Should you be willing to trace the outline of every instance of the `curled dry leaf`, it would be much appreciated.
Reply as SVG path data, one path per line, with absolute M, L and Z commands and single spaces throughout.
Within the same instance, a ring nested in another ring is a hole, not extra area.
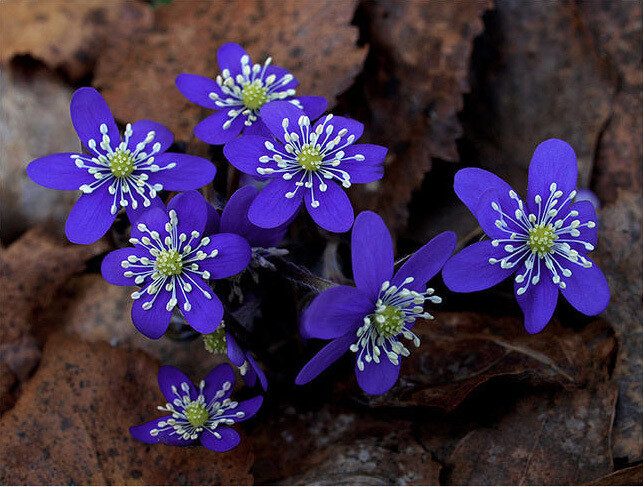
M 291 406 L 284 406 L 268 421 L 251 433 L 256 453 L 254 471 L 257 484 L 277 483 L 287 485 L 439 485 L 440 466 L 414 438 L 414 427 L 412 421 L 380 417 L 368 414 L 359 414 L 353 409 L 347 409 L 337 405 L 328 405 L 317 411 L 298 412 Z
M 642 198 L 641 194 L 620 191 L 618 199 L 615 203 L 599 211 L 599 240 L 595 257 L 607 278 L 611 292 L 611 299 L 605 315 L 616 331 L 619 347 L 613 377 L 619 386 L 619 399 L 613 428 L 612 441 L 614 456 L 627 464 L 642 460 L 642 345 Z
M 483 29 L 482 14 L 493 5 L 489 1 L 413 2 L 386 1 L 382 2 L 365 2 L 364 8 L 367 19 L 370 53 L 363 78 L 364 105 L 357 117 L 367 123 L 366 136 L 370 141 L 388 147 L 384 178 L 380 181 L 366 186 L 353 188 L 351 195 L 358 209 L 373 209 L 380 214 L 395 235 L 406 227 L 408 215 L 407 207 L 414 191 L 420 187 L 426 174 L 431 168 L 433 157 L 458 162 L 456 140 L 463 134 L 457 114 L 463 108 L 463 93 L 469 91 L 468 72 L 473 40 Z
M 561 326 L 556 320 L 550 323 L 544 331 L 536 335 L 527 334 L 520 319 L 509 317 L 495 317 L 471 313 L 442 313 L 433 321 L 420 322 L 413 328 L 422 343 L 403 362 L 399 381 L 389 394 L 369 399 L 371 404 L 377 406 L 437 406 L 449 411 L 459 405 L 473 390 L 492 379 L 502 378 L 525 381 L 535 385 L 560 384 L 567 388 L 582 387 L 597 380 L 604 380 L 616 349 L 616 341 L 612 329 L 603 321 L 594 322 L 579 332 Z
M 610 432 L 617 394 L 616 387 L 610 383 L 602 383 L 595 387 L 582 390 L 553 392 L 540 390 L 519 399 L 508 413 L 492 425 L 477 428 L 462 438 L 446 465 L 450 472 L 447 476 L 447 483 L 451 485 L 559 485 L 582 484 L 612 471 L 612 458 L 610 448 Z
M 142 352 L 125 352 L 102 342 L 90 344 L 70 335 L 56 334 L 50 338 L 44 350 L 41 366 L 26 386 L 23 394 L 13 409 L 0 419 L 0 443 L 3 453 L 0 480 L 3 484 L 150 485 L 239 485 L 252 483 L 252 476 L 248 473 L 254 459 L 249 442 L 244 439 L 236 449 L 226 453 L 216 453 L 203 449 L 199 451 L 162 445 L 147 445 L 130 438 L 128 427 L 152 419 L 156 414 L 156 406 L 165 402 L 155 382 L 159 364 Z
M 152 9 L 142 1 L 113 0 L 109 2 L 70 2 L 63 0 L 57 0 L 44 2 L 36 0 L 16 0 L 11 2 L 3 2 L 0 20 L 0 32 L 2 32 L 2 50 L 0 56 L 0 62 L 6 64 L 15 56 L 28 55 L 43 62 L 51 69 L 60 69 L 72 79 L 77 80 L 90 73 L 101 51 L 119 39 L 128 39 L 133 32 L 148 28 L 152 21 Z
M 181 1 L 155 8 L 154 29 L 110 45 L 100 56 L 93 85 L 101 89 L 116 117 L 126 122 L 148 117 L 171 127 L 179 141 L 192 141 L 192 129 L 206 115 L 206 111 L 185 99 L 173 84 L 176 76 L 185 72 L 214 78 L 219 71 L 216 62 L 216 51 L 225 42 L 237 42 L 245 47 L 255 62 L 262 62 L 269 54 L 276 64 L 290 70 L 300 82 L 298 94 L 326 96 L 332 105 L 335 97 L 349 86 L 362 67 L 367 49 L 357 47 L 358 30 L 350 24 L 356 5 L 355 0 L 266 3 L 257 0 L 241 2 L 227 1 L 207 2 Z
M 3 290 L 1 294 L 2 316 L 0 331 L 0 350 L 3 361 L 21 381 L 26 379 L 40 358 L 40 351 L 31 329 L 39 326 L 39 315 L 50 302 L 58 289 L 74 274 L 84 270 L 87 259 L 105 250 L 105 246 L 101 241 L 89 246 L 64 245 L 54 239 L 41 228 L 36 227 L 25 234 L 6 249 L 3 253 L 0 277 Z

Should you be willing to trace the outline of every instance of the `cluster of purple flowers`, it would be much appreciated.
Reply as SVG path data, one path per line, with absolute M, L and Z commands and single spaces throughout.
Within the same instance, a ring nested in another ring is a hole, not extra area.
M 589 315 L 600 313 L 608 304 L 609 292 L 604 276 L 588 255 L 597 242 L 596 216 L 591 202 L 575 201 L 577 166 L 574 150 L 563 141 L 551 139 L 538 146 L 530 165 L 527 203 L 500 178 L 482 169 L 468 168 L 456 173 L 454 189 L 490 239 L 468 246 L 455 255 L 456 235 L 446 231 L 427 243 L 395 270 L 392 240 L 383 219 L 367 210 L 356 217 L 345 188 L 382 179 L 386 148 L 370 144 L 355 144 L 364 131 L 361 122 L 329 114 L 322 116 L 328 102 L 322 97 L 296 96 L 297 80 L 286 70 L 270 63 L 254 64 L 240 45 L 226 43 L 216 54 L 221 72 L 215 79 L 183 73 L 176 78 L 177 87 L 191 102 L 216 111 L 193 129 L 196 136 L 207 143 L 222 145 L 225 156 L 235 168 L 265 184 L 261 190 L 245 185 L 231 196 L 221 215 L 197 190 L 213 181 L 216 171 L 210 160 L 169 151 L 174 135 L 161 124 L 146 120 L 126 125 L 122 137 L 104 98 L 93 88 L 80 88 L 71 99 L 71 118 L 85 151 L 51 155 L 33 161 L 26 170 L 33 181 L 50 188 L 83 192 L 67 219 L 66 234 L 73 243 L 89 244 L 104 236 L 123 207 L 131 224 L 130 246 L 114 250 L 104 258 L 101 271 L 105 279 L 114 285 L 139 287 L 132 294 L 132 323 L 143 335 L 156 340 L 166 333 L 173 313 L 181 313 L 189 326 L 202 335 L 208 351 L 227 355 L 251 387 L 258 383 L 267 391 L 267 377 L 252 355 L 224 325 L 225 306 L 214 291 L 214 281 L 237 276 L 246 269 L 266 266 L 302 205 L 320 227 L 339 234 L 351 230 L 351 256 L 355 286 L 336 286 L 319 294 L 302 315 L 301 332 L 304 337 L 331 340 L 301 370 L 294 382 L 305 385 L 348 351 L 355 354 L 355 372 L 359 386 L 369 395 L 385 394 L 398 380 L 402 358 L 421 343 L 413 329 L 419 319 L 433 319 L 425 305 L 442 301 L 427 284 L 440 271 L 448 288 L 458 293 L 488 289 L 514 273 L 516 299 L 524 312 L 526 331 L 535 334 L 545 327 L 554 312 L 559 292 L 578 310 Z M 131 429 L 132 436 L 140 441 L 184 446 L 197 441 L 213 451 L 228 451 L 240 442 L 239 436 L 230 426 L 253 416 L 262 404 L 261 396 L 240 403 L 230 400 L 235 374 L 229 365 L 219 365 L 197 387 L 174 367 L 163 366 L 159 372 L 159 386 L 168 403 L 160 408 L 167 415 Z M 161 191 L 183 191 L 164 204 Z

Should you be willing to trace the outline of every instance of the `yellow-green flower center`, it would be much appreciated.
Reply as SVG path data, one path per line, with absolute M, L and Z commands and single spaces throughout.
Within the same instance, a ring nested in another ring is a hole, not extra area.
M 404 326 L 404 314 L 398 306 L 387 305 L 385 308 L 375 313 L 375 325 L 381 336 L 386 337 L 396 336 L 401 332 Z
M 222 354 L 227 352 L 227 348 L 225 330 L 223 322 L 215 331 L 209 334 L 203 334 L 204 345 L 207 351 L 214 354 Z
M 308 144 L 303 144 L 301 152 L 297 156 L 298 161 L 300 165 L 304 170 L 309 171 L 314 171 L 318 170 L 321 165 L 322 158 L 318 149 Z
M 242 90 L 242 101 L 247 108 L 252 110 L 256 110 L 262 107 L 268 100 L 267 92 L 261 80 L 255 80 L 245 86 Z
M 115 177 L 121 178 L 128 177 L 133 172 L 135 159 L 134 157 L 128 149 L 123 150 L 118 147 L 112 154 L 108 156 L 110 170 Z
M 555 233 L 554 227 L 550 224 L 538 224 L 529 231 L 528 244 L 533 253 L 537 253 L 540 257 L 552 252 L 554 244 L 558 237 Z
M 156 264 L 155 265 L 157 272 L 166 277 L 169 277 L 181 274 L 183 268 L 181 255 L 174 249 L 168 249 L 160 252 L 156 260 Z
M 208 419 L 209 416 L 204 403 L 198 402 L 191 402 L 184 410 L 184 414 L 191 425 L 197 428 L 199 427 L 203 427 Z

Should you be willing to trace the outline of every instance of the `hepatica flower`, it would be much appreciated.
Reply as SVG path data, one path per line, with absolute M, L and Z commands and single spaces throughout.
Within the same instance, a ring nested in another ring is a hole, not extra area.
M 536 149 L 529 167 L 527 203 L 523 202 L 509 185 L 491 173 L 477 168 L 463 169 L 456 174 L 454 188 L 459 197 L 476 217 L 490 240 L 479 242 L 467 247 L 447 262 L 443 271 L 444 282 L 452 291 L 461 292 L 479 291 L 490 287 L 515 273 L 514 284 L 516 298 L 525 316 L 525 328 L 531 334 L 542 330 L 550 320 L 556 306 L 559 292 L 579 311 L 588 315 L 598 314 L 606 308 L 609 300 L 609 289 L 603 273 L 586 254 L 594 249 L 597 239 L 596 216 L 592 203 L 588 201 L 572 202 L 576 195 L 577 165 L 575 151 L 565 142 L 554 138 L 541 143 Z
M 200 382 L 198 389 L 179 369 L 167 365 L 161 367 L 158 376 L 159 387 L 168 403 L 159 407 L 166 415 L 141 425 L 130 428 L 130 433 L 136 440 L 146 443 L 159 443 L 175 446 L 187 446 L 199 441 L 204 447 L 216 452 L 224 452 L 232 449 L 239 444 L 240 438 L 237 432 L 231 428 L 235 423 L 244 421 L 254 416 L 261 406 L 263 399 L 261 395 L 239 403 L 230 399 L 234 381 L 234 372 L 229 364 L 221 364 L 211 371 L 205 379 Z
M 101 238 L 111 226 L 119 209 L 124 206 L 131 222 L 137 220 L 145 210 L 163 205 L 157 193 L 162 190 L 182 191 L 199 188 L 211 182 L 215 174 L 215 165 L 204 159 L 189 155 L 166 152 L 173 142 L 173 135 L 167 128 L 153 121 L 143 120 L 127 125 L 122 139 L 110 110 L 102 96 L 93 88 L 83 87 L 74 93 L 70 107 L 72 123 L 88 154 L 74 153 L 59 153 L 37 159 L 28 165 L 27 173 L 33 181 L 45 187 L 62 190 L 81 190 L 83 194 L 73 208 L 66 222 L 66 233 L 70 241 L 80 244 L 89 244 Z
M 225 278 L 241 272 L 250 262 L 251 252 L 248 242 L 238 235 L 222 233 L 214 235 L 214 218 L 208 204 L 197 191 L 179 194 L 169 202 L 167 210 L 159 208 L 150 209 L 132 227 L 130 242 L 135 246 L 112 251 L 102 262 L 102 274 L 107 281 L 116 285 L 138 285 L 141 289 L 132 293 L 132 320 L 137 329 L 150 338 L 156 339 L 162 336 L 168 327 L 173 309 L 178 306 L 190 326 L 200 333 L 211 333 L 217 328 L 223 316 L 223 305 L 207 284 L 208 280 Z
M 224 153 L 230 162 L 242 172 L 271 181 L 260 193 L 250 206 L 248 216 L 251 223 L 262 228 L 277 227 L 286 223 L 294 216 L 304 200 L 307 210 L 317 224 L 332 232 L 345 232 L 350 229 L 354 219 L 352 206 L 343 189 L 354 183 L 367 183 L 380 179 L 383 174 L 383 164 L 387 149 L 380 146 L 367 144 L 353 145 L 362 134 L 364 125 L 351 119 L 327 115 L 312 125 L 308 116 L 301 110 L 289 103 L 276 101 L 262 107 L 261 112 L 262 119 L 272 134 L 272 138 L 257 136 L 244 136 L 226 143 Z
M 408 340 L 419 347 L 419 339 L 412 331 L 417 318 L 433 318 L 424 309 L 424 302 L 440 303 L 441 299 L 434 294 L 434 290 L 425 288 L 426 282 L 438 273 L 455 248 L 456 238 L 453 232 L 444 232 L 425 245 L 407 260 L 394 275 L 393 248 L 390 235 L 382 219 L 373 212 L 361 212 L 353 227 L 351 244 L 353 273 L 356 287 L 339 286 L 326 290 L 316 297 L 304 314 L 302 323 L 303 333 L 309 337 L 332 340 L 304 366 L 296 379 L 296 384 L 306 384 L 349 350 L 356 356 L 355 371 L 359 386 L 368 394 L 376 395 L 384 393 L 394 385 L 399 375 L 401 357 L 410 355 L 410 351 L 402 340 Z
M 268 382 L 266 376 L 249 352 L 243 350 L 230 332 L 226 329 L 223 321 L 213 333 L 203 335 L 205 349 L 214 354 L 225 354 L 229 359 L 239 370 L 248 386 L 253 387 L 256 383 L 258 379 L 262 388 L 266 391 L 268 386 Z
M 274 100 L 285 100 L 302 109 L 312 118 L 316 118 L 324 112 L 328 102 L 322 97 L 311 96 L 295 97 L 298 82 L 293 75 L 283 68 L 272 65 L 272 59 L 268 58 L 263 65 L 253 64 L 247 52 L 238 44 L 228 43 L 220 47 L 217 54 L 217 59 L 221 72 L 214 80 L 206 77 L 190 74 L 182 74 L 177 77 L 175 83 L 182 94 L 192 102 L 217 111 L 194 127 L 194 133 L 200 140 L 214 145 L 223 144 L 238 136 L 242 132 L 247 135 L 251 134 L 268 136 L 269 132 L 263 122 L 260 110 L 263 105 Z

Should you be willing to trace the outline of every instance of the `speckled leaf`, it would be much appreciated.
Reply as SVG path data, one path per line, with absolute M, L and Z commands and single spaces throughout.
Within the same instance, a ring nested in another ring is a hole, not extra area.
M 549 392 L 541 390 L 520 399 L 503 418 L 488 426 L 479 427 L 463 437 L 447 464 L 451 473 L 446 480 L 449 485 L 559 485 L 582 484 L 613 470 L 609 439 L 613 413 L 617 394 L 614 384 L 604 383 L 597 387 L 575 391 Z
M 414 437 L 414 423 L 404 418 L 377 417 L 334 405 L 328 405 L 317 411 L 299 412 L 292 407 L 283 407 L 259 428 L 251 432 L 256 453 L 254 470 L 257 484 L 274 483 L 284 485 L 439 485 L 440 464 L 432 459 Z
M 615 203 L 602 209 L 599 214 L 599 239 L 595 258 L 606 275 L 611 291 L 611 300 L 605 315 L 615 329 L 620 347 L 615 366 L 613 378 L 619 386 L 619 397 L 613 430 L 612 441 L 614 456 L 625 463 L 631 463 L 642 459 L 642 319 L 642 195 L 628 192 L 620 192 L 618 199 Z
M 41 342 L 53 330 L 60 329 L 77 334 L 83 339 L 89 342 L 104 340 L 115 346 L 126 350 L 141 349 L 162 363 L 172 364 L 191 376 L 204 377 L 214 367 L 226 359 L 223 355 L 213 355 L 205 350 L 202 339 L 198 337 L 194 340 L 176 341 L 165 338 L 150 340 L 136 330 L 132 323 L 130 314 L 132 301 L 130 295 L 136 287 L 121 287 L 108 284 L 100 275 L 90 274 L 76 277 L 69 281 L 56 300 L 40 317 L 42 332 L 35 329 L 34 333 Z
M 1 301 L 2 315 L 0 330 L 0 350 L 2 361 L 15 375 L 20 381 L 25 380 L 38 362 L 40 357 L 40 350 L 31 329 L 39 326 L 38 315 L 48 305 L 58 289 L 74 274 L 84 270 L 87 259 L 105 250 L 104 244 L 100 241 L 90 246 L 81 246 L 65 245 L 55 240 L 43 230 L 36 227 L 16 241 L 3 252 L 0 280 L 2 285 Z
M 471 313 L 441 313 L 435 321 L 420 322 L 413 328 L 421 341 L 420 348 L 412 350 L 411 356 L 403 360 L 399 382 L 388 394 L 370 399 L 373 406 L 438 406 L 449 411 L 459 405 L 473 390 L 492 379 L 511 379 L 536 384 L 560 384 L 568 388 L 579 387 L 607 376 L 607 369 L 616 351 L 616 342 L 612 330 L 605 322 L 597 321 L 578 332 L 562 327 L 555 319 L 543 332 L 531 336 L 524 330 L 522 320 L 510 317 L 495 317 Z
M 355 0 L 291 2 L 229 1 L 210 2 L 183 1 L 161 6 L 154 10 L 155 28 L 107 48 L 99 60 L 93 85 L 102 90 L 116 117 L 122 120 L 151 118 L 167 125 L 174 131 L 178 140 L 191 141 L 193 128 L 208 112 L 186 100 L 173 84 L 176 76 L 182 72 L 212 77 L 219 73 L 215 58 L 217 49 L 226 42 L 237 42 L 245 47 L 255 62 L 262 62 L 270 54 L 275 64 L 290 69 L 300 82 L 298 94 L 326 96 L 333 105 L 335 97 L 349 86 L 362 66 L 367 49 L 356 47 L 358 30 L 350 25 L 356 5 Z
M 0 480 L 3 484 L 150 485 L 236 485 L 253 483 L 249 470 L 254 457 L 247 439 L 235 449 L 226 453 L 214 453 L 202 448 L 198 450 L 159 445 L 147 445 L 130 438 L 129 427 L 157 416 L 156 406 L 165 402 L 158 388 L 156 377 L 159 364 L 142 352 L 125 352 L 102 342 L 90 344 L 72 336 L 57 334 L 50 339 L 45 348 L 41 365 L 14 408 L 3 416 L 0 422 L 0 443 L 3 453 Z

